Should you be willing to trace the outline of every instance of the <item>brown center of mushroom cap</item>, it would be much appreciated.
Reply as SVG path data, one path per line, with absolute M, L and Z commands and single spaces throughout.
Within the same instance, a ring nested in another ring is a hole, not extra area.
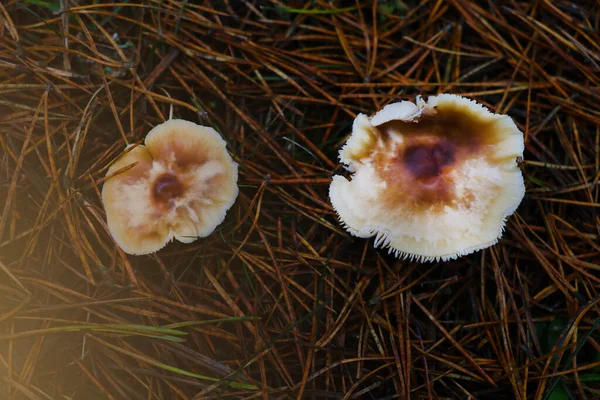
M 456 173 L 470 160 L 483 158 L 487 159 L 497 140 L 495 122 L 483 119 L 458 107 L 450 108 L 438 108 L 436 114 L 422 116 L 417 123 L 395 120 L 376 126 L 382 143 L 372 157 L 373 163 L 382 179 L 393 189 L 385 191 L 382 195 L 384 202 L 392 209 L 410 209 L 412 213 L 431 212 L 433 207 L 453 206 L 458 203 L 468 205 L 472 196 L 463 194 L 459 199 L 456 194 Z
M 184 191 L 184 186 L 175 175 L 171 174 L 163 174 L 157 178 L 153 186 L 152 190 L 152 194 L 155 201 L 162 203 L 168 203 L 172 200 L 182 195 Z
M 444 167 L 452 163 L 455 158 L 455 145 L 451 142 L 445 139 L 441 139 L 435 143 L 415 144 L 411 145 L 405 149 L 403 161 L 408 171 L 413 174 L 416 179 L 424 179 L 433 178 L 440 175 Z

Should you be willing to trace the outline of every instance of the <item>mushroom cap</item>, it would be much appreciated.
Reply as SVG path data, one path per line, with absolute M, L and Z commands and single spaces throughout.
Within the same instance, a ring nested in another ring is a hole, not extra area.
M 375 247 L 386 247 L 397 256 L 421 261 L 448 260 L 486 248 L 496 243 L 502 234 L 506 218 L 514 212 L 524 197 L 525 189 L 522 174 L 517 164 L 517 157 L 523 157 L 524 145 L 523 135 L 509 116 L 496 114 L 472 100 L 451 93 L 428 97 L 427 103 L 418 97 L 417 104 L 405 101 L 388 105 L 370 118 L 360 113 L 354 121 L 352 134 L 340 152 L 340 159 L 352 174 L 350 181 L 342 176 L 334 176 L 330 188 L 330 200 L 345 228 L 352 234 L 362 238 L 375 237 Z
M 233 205 L 238 194 L 238 167 L 226 150 L 226 143 L 214 129 L 183 120 L 171 119 L 153 128 L 145 139 L 145 143 L 125 152 L 108 170 L 107 176 L 135 163 L 133 167 L 106 180 L 102 190 L 102 198 L 106 212 L 108 229 L 116 242 L 126 253 L 138 255 L 157 252 L 173 239 L 188 244 L 200 237 L 206 237 L 224 220 L 227 210 Z

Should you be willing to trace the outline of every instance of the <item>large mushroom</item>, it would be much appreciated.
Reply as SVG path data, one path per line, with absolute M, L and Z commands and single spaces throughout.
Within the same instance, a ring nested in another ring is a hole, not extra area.
M 422 261 L 450 260 L 488 247 L 496 243 L 502 234 L 506 218 L 514 212 L 524 197 L 525 185 L 516 159 L 523 156 L 524 146 L 523 135 L 509 116 L 496 114 L 472 100 L 457 95 L 442 94 L 428 98 L 427 103 L 418 97 L 416 103 L 404 101 L 388 105 L 370 118 L 360 113 L 354 121 L 352 134 L 340 152 L 340 159 L 352 174 L 351 181 L 340 175 L 334 177 L 330 187 L 330 199 L 342 223 L 351 234 L 363 238 L 375 236 L 375 246 L 387 247 L 398 256 Z
M 125 153 L 109 168 L 102 192 L 102 198 L 106 212 L 108 229 L 118 245 L 128 254 L 146 254 L 158 251 L 173 239 L 186 243 L 208 236 L 224 219 L 227 211 L 233 204 L 238 194 L 238 174 L 237 165 L 226 150 L 226 143 L 214 129 L 183 120 L 171 119 L 152 129 L 148 134 L 143 145 L 126 149 Z

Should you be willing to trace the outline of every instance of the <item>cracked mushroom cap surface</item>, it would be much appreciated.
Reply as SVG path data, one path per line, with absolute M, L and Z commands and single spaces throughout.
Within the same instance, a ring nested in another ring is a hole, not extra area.
M 523 135 L 509 116 L 496 114 L 472 100 L 457 95 L 442 94 L 428 98 L 427 103 L 418 97 L 416 104 L 408 101 L 389 104 L 370 118 L 360 113 L 354 121 L 352 133 L 340 152 L 340 159 L 351 173 L 351 181 L 340 175 L 333 177 L 329 192 L 331 202 L 345 228 L 352 234 L 362 238 L 375 237 L 375 247 L 386 247 L 397 256 L 422 261 L 450 260 L 492 246 L 501 237 L 506 219 L 517 209 L 525 194 L 524 179 L 517 163 L 518 157 L 523 157 L 524 145 Z
M 126 253 L 137 255 L 156 252 L 174 239 L 187 244 L 199 238 L 208 236 L 224 219 L 227 211 L 234 203 L 238 194 L 238 167 L 226 150 L 226 143 L 214 129 L 183 120 L 171 119 L 153 128 L 146 137 L 144 145 L 128 146 L 122 156 L 109 168 L 102 192 L 102 198 L 106 213 L 108 229 L 116 242 Z M 135 164 L 131 169 L 126 168 Z

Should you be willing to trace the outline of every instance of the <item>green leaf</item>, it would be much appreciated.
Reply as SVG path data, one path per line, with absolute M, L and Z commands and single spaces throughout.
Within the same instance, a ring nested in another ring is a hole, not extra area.
M 591 373 L 589 374 L 585 374 L 579 375 L 579 378 L 580 382 L 587 383 L 596 383 L 600 382 L 600 374 L 595 373 Z
M 555 317 L 551 322 L 549 326 L 547 339 L 547 343 L 548 349 L 552 349 L 553 347 L 559 339 L 561 334 L 566 328 L 568 324 L 568 319 L 561 317 Z
M 405 14 L 408 8 L 402 1 L 398 0 L 391 0 L 385 1 L 386 0 L 379 2 L 378 6 L 379 10 L 384 14 L 388 14 L 403 15 Z
M 562 383 L 556 385 L 555 388 L 554 388 L 547 398 L 549 400 L 570 400 L 571 398 L 568 393 L 566 389 Z
M 261 319 L 258 317 L 243 316 L 245 317 L 234 317 L 215 319 L 208 320 L 202 321 L 189 321 L 171 324 L 163 326 L 163 328 L 179 328 L 184 327 L 193 326 L 223 322 L 235 322 L 255 320 L 259 320 Z
M 283 8 L 285 7 L 278 8 L 278 10 L 290 13 L 305 14 L 321 15 L 332 14 L 336 14 L 343 13 L 356 10 L 357 9 L 356 5 L 351 7 L 331 9 L 310 9 L 288 8 Z M 263 8 L 268 8 L 266 7 L 260 7 Z
M 35 330 L 9 335 L 0 336 L 0 340 L 5 339 L 10 339 L 11 337 L 32 336 L 71 332 L 91 331 L 96 332 L 114 333 L 118 334 L 147 337 L 181 343 L 186 340 L 178 336 L 182 336 L 187 335 L 187 332 L 180 331 L 172 329 L 140 325 L 128 324 L 107 324 L 103 325 L 85 324 L 81 325 L 71 325 L 56 327 Z
M 48 9 L 52 11 L 56 11 L 60 10 L 60 4 L 58 1 L 54 2 L 45 1 L 39 0 L 24 0 L 25 3 L 39 6 Z
M 215 378 L 194 373 L 162 363 L 144 355 L 133 352 L 106 342 L 102 342 L 102 344 L 116 351 L 159 368 L 181 375 L 192 377 L 206 381 L 221 382 L 222 379 Z M 233 388 L 253 390 L 259 389 L 253 385 L 234 382 L 227 382 L 228 385 Z
M 531 176 L 527 176 L 528 180 L 537 185 L 541 187 L 548 187 L 549 185 L 543 181 L 539 179 L 535 178 Z

